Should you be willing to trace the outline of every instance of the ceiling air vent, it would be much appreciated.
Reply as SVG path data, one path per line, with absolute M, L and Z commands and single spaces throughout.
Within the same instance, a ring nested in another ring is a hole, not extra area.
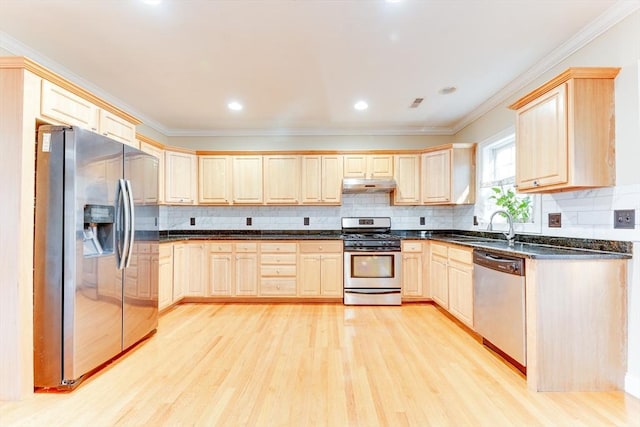
M 411 105 L 410 104 L 410 108 L 418 108 L 424 99 L 425 98 L 415 98 Z

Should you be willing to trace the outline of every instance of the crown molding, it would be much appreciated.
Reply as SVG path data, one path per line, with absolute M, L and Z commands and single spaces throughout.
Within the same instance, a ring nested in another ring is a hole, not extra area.
M 636 11 L 640 8 L 640 0 L 619 0 L 596 19 L 542 59 L 487 100 L 452 126 L 454 135 L 496 107 L 517 96 L 528 85 L 552 68 L 585 46 L 597 37 L 605 32 Z
M 227 137 L 268 136 L 394 136 L 414 136 L 435 135 L 442 136 L 454 134 L 453 129 L 445 127 L 415 127 L 413 128 L 402 128 L 372 129 L 366 128 L 360 129 L 338 128 L 277 129 L 266 128 L 248 129 L 230 129 L 204 130 L 170 129 L 166 135 L 168 137 Z

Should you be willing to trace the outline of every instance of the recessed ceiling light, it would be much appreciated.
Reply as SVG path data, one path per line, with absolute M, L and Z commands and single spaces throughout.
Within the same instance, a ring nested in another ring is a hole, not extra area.
M 446 95 L 451 94 L 457 91 L 457 88 L 453 86 L 448 86 L 450 87 L 445 87 L 440 90 L 439 93 L 443 95 Z
M 365 110 L 369 107 L 368 106 L 367 102 L 360 100 L 354 104 L 354 109 L 361 111 Z
M 230 110 L 236 111 L 240 111 L 243 109 L 243 105 L 236 101 L 231 101 L 233 102 L 229 102 L 228 105 L 227 105 Z

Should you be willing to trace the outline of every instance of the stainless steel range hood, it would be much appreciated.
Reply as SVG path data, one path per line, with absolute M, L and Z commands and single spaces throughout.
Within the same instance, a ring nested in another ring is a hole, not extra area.
M 375 193 L 373 192 L 390 193 L 396 188 L 396 182 L 392 179 L 372 179 L 350 178 L 345 178 L 343 181 L 343 193 Z

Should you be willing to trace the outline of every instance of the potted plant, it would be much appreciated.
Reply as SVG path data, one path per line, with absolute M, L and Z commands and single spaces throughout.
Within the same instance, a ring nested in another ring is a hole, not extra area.
M 494 194 L 488 198 L 495 201 L 496 206 L 500 207 L 507 211 L 511 216 L 514 222 L 518 222 L 522 223 L 531 221 L 531 205 L 532 201 L 530 196 L 518 197 L 512 187 L 505 190 L 502 186 L 500 187 L 492 187 Z

